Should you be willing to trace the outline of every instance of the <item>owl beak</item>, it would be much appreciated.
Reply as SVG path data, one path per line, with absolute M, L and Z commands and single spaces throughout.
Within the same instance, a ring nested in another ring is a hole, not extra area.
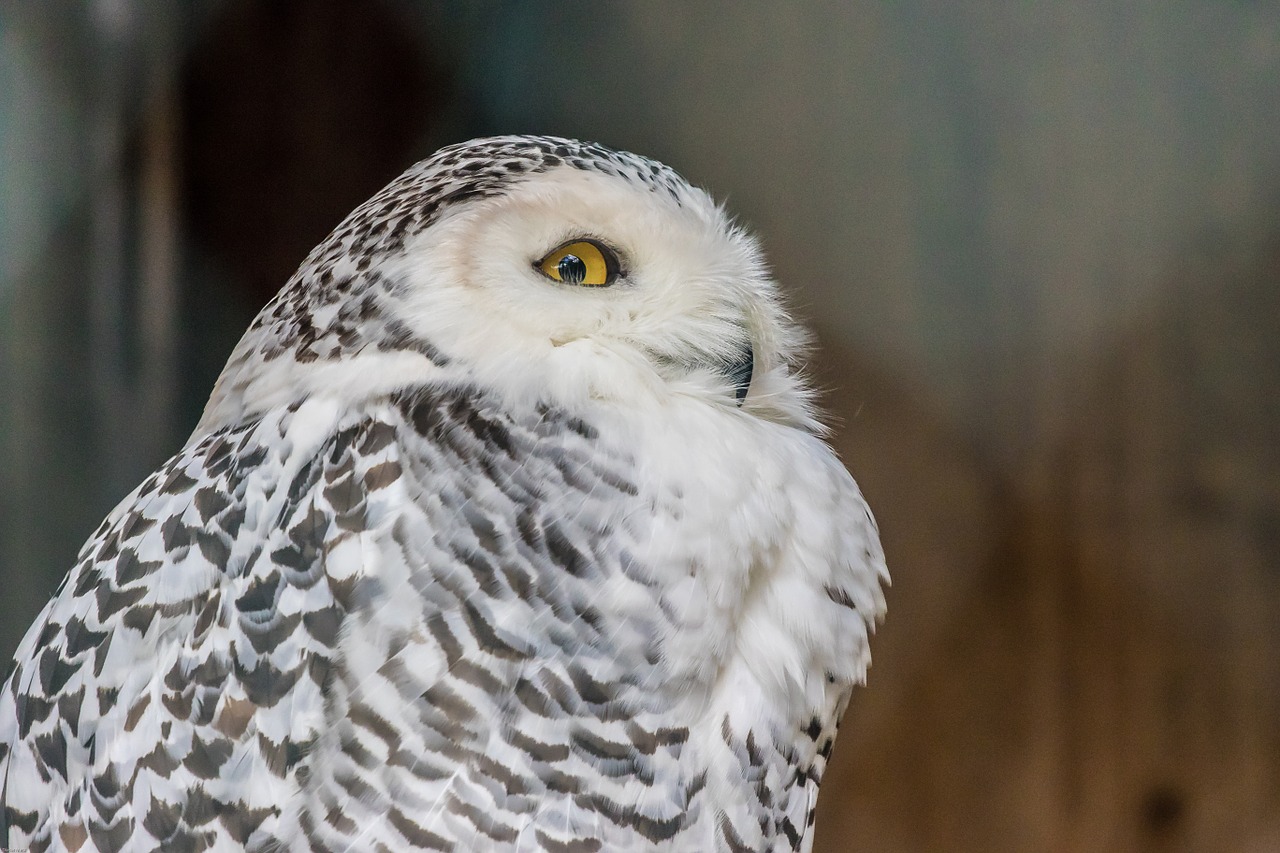
M 754 354 L 752 346 L 748 340 L 743 346 L 739 353 L 738 358 L 724 365 L 724 373 L 733 385 L 738 405 L 741 406 L 749 390 L 753 375 L 754 367 Z
M 647 355 L 658 369 L 660 373 L 673 378 L 682 376 L 692 371 L 709 369 L 723 376 L 733 388 L 738 406 L 742 405 L 749 391 L 754 371 L 754 352 L 750 342 L 744 342 L 734 355 L 714 358 L 708 361 L 692 362 L 673 358 L 664 354 L 648 350 Z

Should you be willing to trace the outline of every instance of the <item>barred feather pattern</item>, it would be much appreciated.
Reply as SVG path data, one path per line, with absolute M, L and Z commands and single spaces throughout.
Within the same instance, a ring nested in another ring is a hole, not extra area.
M 807 850 L 817 792 L 850 691 L 866 672 L 868 635 L 883 611 L 884 566 L 874 522 L 854 482 L 820 438 L 762 402 L 734 400 L 734 389 L 672 395 L 640 413 L 625 397 L 524 395 L 485 384 L 456 345 L 446 353 L 397 316 L 397 280 L 382 262 L 407 250 L 378 220 L 356 216 L 333 235 L 364 296 L 329 300 L 321 248 L 242 341 L 197 435 L 108 516 L 25 639 L 0 697 L 0 839 L 5 847 L 44 850 Z M 326 395 L 302 382 L 319 363 L 345 364 L 356 379 L 372 375 L 386 353 L 412 352 L 426 380 Z M 633 181 L 681 206 L 693 191 L 640 157 L 575 150 L 609 180 Z M 464 177 L 441 182 L 454 204 L 466 201 L 466 157 L 417 168 L 370 204 L 387 221 L 404 219 L 405 193 L 444 168 Z M 533 150 L 539 169 L 568 141 L 503 138 L 463 152 L 488 165 L 493 150 Z M 289 367 L 279 395 L 262 394 L 273 361 Z M 360 314 L 359 335 L 338 327 Z

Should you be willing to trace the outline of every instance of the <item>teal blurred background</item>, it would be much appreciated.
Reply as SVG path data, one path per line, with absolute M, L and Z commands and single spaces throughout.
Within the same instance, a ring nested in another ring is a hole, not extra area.
M 0 0 L 0 657 L 7 658 L 101 517 L 186 438 L 226 356 L 253 315 L 340 217 L 404 168 L 443 144 L 487 133 L 537 132 L 588 138 L 664 160 L 713 193 L 760 236 L 797 313 L 816 329 L 822 347 L 813 363 L 837 427 L 836 442 L 879 516 L 895 581 L 869 687 L 855 698 L 823 795 L 819 849 L 890 851 L 1280 851 L 1280 4 L 1269 2 L 1086 0 L 1071 3 L 953 2 L 475 2 Z

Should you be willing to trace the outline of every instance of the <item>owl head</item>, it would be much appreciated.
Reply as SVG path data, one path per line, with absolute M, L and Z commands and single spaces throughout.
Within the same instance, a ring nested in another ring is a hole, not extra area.
M 551 137 L 506 136 L 448 146 L 407 171 L 345 219 L 313 252 L 240 342 L 220 380 L 196 434 L 317 394 L 367 397 L 438 379 L 474 382 L 510 398 L 547 400 L 566 406 L 597 399 L 652 406 L 677 398 L 816 429 L 796 363 L 805 337 L 784 311 L 755 241 L 708 196 L 661 163 L 594 144 Z

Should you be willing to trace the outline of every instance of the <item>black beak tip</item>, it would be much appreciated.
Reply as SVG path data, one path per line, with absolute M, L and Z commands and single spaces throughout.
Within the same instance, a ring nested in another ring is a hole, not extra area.
M 737 404 L 741 406 L 749 390 L 753 376 L 754 364 L 754 353 L 750 343 L 746 343 L 738 361 L 730 365 L 728 373 L 734 385 Z

